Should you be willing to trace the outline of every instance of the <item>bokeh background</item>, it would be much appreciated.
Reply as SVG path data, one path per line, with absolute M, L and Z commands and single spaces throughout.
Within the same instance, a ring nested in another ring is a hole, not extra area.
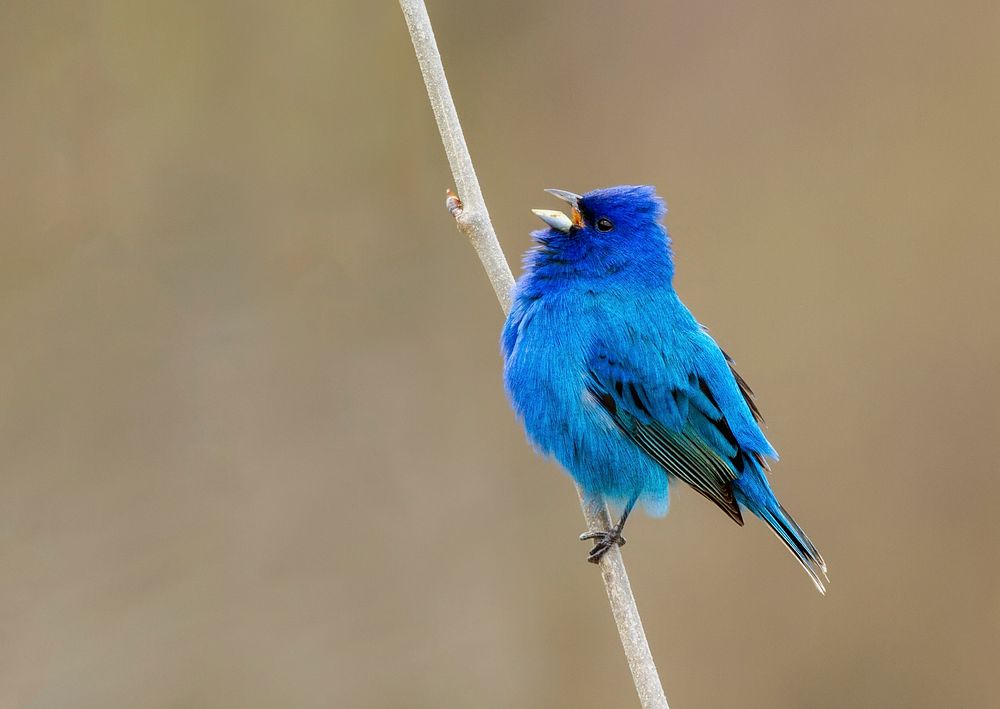
M 4 2 L 0 7 L 0 707 L 631 707 L 636 701 L 598 575 L 575 538 L 583 523 L 570 480 L 526 444 L 502 394 L 497 339 L 502 317 L 479 263 L 442 206 L 450 176 L 398 6 L 393 2 Z M 696 495 L 679 490 L 667 520 L 634 519 L 625 557 L 672 707 L 996 707 L 1000 693 L 1000 570 L 997 566 L 1000 412 L 1000 5 L 994 2 L 537 2 L 430 3 L 450 81 L 498 232 L 512 262 L 530 245 L 531 207 L 557 207 L 541 188 L 581 190 L 621 183 L 655 183 L 669 203 L 681 294 L 754 385 L 782 459 L 772 476 L 777 490 L 829 559 L 832 584 L 824 599 L 761 524 L 739 529 Z

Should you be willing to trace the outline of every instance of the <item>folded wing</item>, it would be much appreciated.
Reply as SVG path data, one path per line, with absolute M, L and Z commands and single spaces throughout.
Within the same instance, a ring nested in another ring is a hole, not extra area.
M 587 391 L 625 435 L 669 473 L 689 485 L 697 492 L 713 502 L 738 524 L 743 525 L 743 519 L 733 491 L 733 483 L 744 466 L 743 453 L 704 381 L 694 372 L 650 372 L 649 359 L 641 356 L 630 358 L 601 345 L 596 347 L 588 363 Z

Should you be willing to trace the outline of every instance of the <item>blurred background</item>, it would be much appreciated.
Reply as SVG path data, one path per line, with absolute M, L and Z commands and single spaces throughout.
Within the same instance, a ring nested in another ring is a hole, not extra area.
M 531 451 L 503 396 L 497 340 L 503 318 L 483 271 L 442 205 L 451 179 L 398 5 L 391 2 L 5 2 L 0 18 L 0 707 L 629 707 L 637 704 L 597 570 L 584 562 L 583 522 L 570 479 Z M 672 707 L 997 707 L 1000 636 L 998 477 L 1000 304 L 1000 5 L 994 2 L 525 2 L 430 2 L 441 51 L 496 228 L 513 264 L 530 244 L 531 207 L 557 208 L 543 187 L 584 191 L 620 183 L 655 183 L 669 204 L 681 295 L 752 382 L 781 456 L 773 484 L 830 562 L 831 588 L 825 599 L 760 523 L 740 529 L 689 490 L 677 490 L 667 520 L 633 519 L 625 558 Z

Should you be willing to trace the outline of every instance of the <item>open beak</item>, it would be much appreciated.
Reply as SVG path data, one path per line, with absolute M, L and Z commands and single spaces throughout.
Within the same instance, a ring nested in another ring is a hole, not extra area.
M 553 210 L 531 209 L 533 213 L 552 228 L 562 232 L 567 233 L 571 230 L 573 223 L 571 219 L 561 211 Z
M 568 191 L 550 188 L 544 190 L 572 206 L 571 217 L 567 217 L 564 213 L 554 210 L 547 210 L 533 209 L 532 212 L 551 227 L 567 234 L 574 226 L 579 227 L 583 225 L 582 216 L 578 207 L 579 195 Z
M 578 207 L 578 202 L 581 196 L 568 191 L 558 189 L 548 188 L 544 190 L 544 191 L 569 204 L 576 210 Z

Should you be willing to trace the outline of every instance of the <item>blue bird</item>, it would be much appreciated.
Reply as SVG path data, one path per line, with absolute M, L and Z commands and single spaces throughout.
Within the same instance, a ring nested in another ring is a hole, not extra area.
M 726 355 L 680 300 L 673 287 L 674 266 L 669 237 L 661 221 L 667 208 L 651 186 L 620 186 L 579 195 L 561 190 L 545 190 L 570 204 L 571 216 L 551 210 L 533 210 L 550 228 L 532 233 L 537 245 L 527 253 L 501 339 L 506 392 L 536 449 L 560 462 L 586 493 L 599 494 L 624 511 L 611 530 L 580 535 L 596 541 L 587 558 L 595 564 L 612 545 L 625 543 L 621 532 L 634 505 L 639 502 L 657 517 L 667 512 L 670 481 L 680 480 L 714 503 L 741 527 L 745 509 L 766 522 L 802 566 L 822 594 L 827 566 L 811 540 L 776 499 L 767 480 L 768 460 L 779 457 L 761 430 L 762 419 L 751 390 Z

